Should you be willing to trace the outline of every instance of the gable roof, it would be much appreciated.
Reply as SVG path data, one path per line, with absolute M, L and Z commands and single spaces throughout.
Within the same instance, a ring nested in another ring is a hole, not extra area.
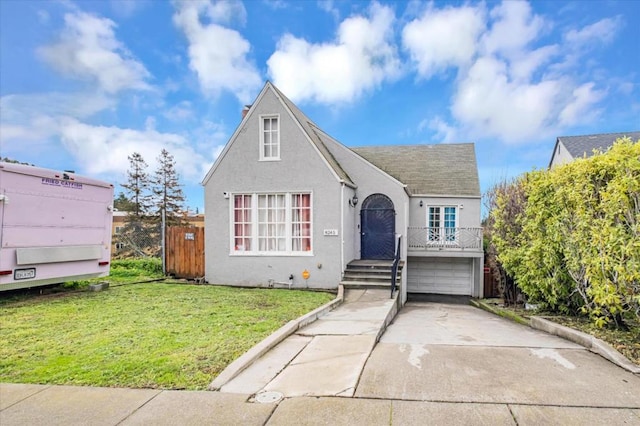
M 269 85 L 283 102 L 292 114 L 295 119 L 300 125 L 307 136 L 327 162 L 339 178 L 343 181 L 353 186 L 355 185 L 349 176 L 339 163 L 323 143 L 316 130 L 320 130 L 320 128 L 311 120 L 291 101 L 278 89 L 268 81 L 266 85 Z
M 640 131 L 633 131 L 632 132 L 612 133 L 587 135 L 573 136 L 564 136 L 558 137 L 554 149 L 554 153 L 551 160 L 552 161 L 556 151 L 558 143 L 562 143 L 569 153 L 574 158 L 581 158 L 586 155 L 586 157 L 592 156 L 594 150 L 605 151 L 612 146 L 617 139 L 627 136 L 636 141 L 640 139 Z
M 246 113 L 243 119 L 219 156 L 201 183 L 205 185 L 211 177 L 217 166 L 224 156 L 229 148 L 230 143 L 235 139 L 238 133 L 250 116 L 254 107 L 260 100 L 268 90 L 272 90 L 281 102 L 283 106 L 300 127 L 307 138 L 312 144 L 338 179 L 350 186 L 354 187 L 356 186 L 348 175 L 333 156 L 316 133 L 315 129 L 320 129 L 304 113 L 269 81 L 267 81 L 261 92 Z
M 407 186 L 410 195 L 421 195 L 480 196 L 480 190 L 474 146 L 472 143 L 458 144 L 418 145 L 404 146 L 399 145 L 385 146 L 375 146 L 351 148 L 356 153 Z
M 409 195 L 465 196 L 480 197 L 480 191 L 474 145 L 470 143 L 466 144 L 419 145 L 407 146 L 396 145 L 388 146 L 374 146 L 359 148 L 348 148 L 328 135 L 310 119 L 291 101 L 270 82 L 267 82 L 203 180 L 201 184 L 206 185 L 241 130 L 266 92 L 271 90 L 281 102 L 284 108 L 298 125 L 306 138 L 312 145 L 337 179 L 349 186 L 356 188 L 357 186 L 332 153 L 327 144 L 356 154 L 373 167 L 383 172 L 405 187 Z

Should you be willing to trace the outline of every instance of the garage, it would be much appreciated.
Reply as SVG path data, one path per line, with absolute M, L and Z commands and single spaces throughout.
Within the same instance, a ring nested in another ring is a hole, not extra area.
M 455 295 L 472 295 L 473 281 L 473 274 L 472 270 L 473 258 L 431 258 L 409 257 L 407 263 L 407 289 L 408 293 L 421 293 Z

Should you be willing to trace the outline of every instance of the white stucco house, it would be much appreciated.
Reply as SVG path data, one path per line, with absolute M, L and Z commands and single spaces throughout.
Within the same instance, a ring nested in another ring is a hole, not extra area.
M 290 285 L 294 288 L 336 288 L 341 281 L 345 286 L 391 286 L 390 266 L 397 254 L 403 267 L 397 280 L 403 303 L 411 292 L 481 297 L 483 289 L 483 262 L 480 193 L 474 144 L 452 144 L 348 148 L 321 130 L 271 83 L 267 82 L 253 104 L 244 113 L 243 119 L 203 181 L 205 192 L 205 279 L 212 284 L 248 286 Z

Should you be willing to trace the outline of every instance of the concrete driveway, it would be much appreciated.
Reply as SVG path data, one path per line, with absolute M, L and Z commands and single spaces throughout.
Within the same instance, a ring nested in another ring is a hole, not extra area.
M 429 401 L 438 404 L 464 403 L 479 420 L 484 412 L 493 421 L 500 410 L 521 424 L 538 424 L 547 417 L 553 423 L 574 424 L 588 419 L 590 423 L 640 424 L 640 378 L 573 343 L 511 322 L 467 305 L 408 302 L 382 337 L 366 364 L 355 392 L 355 397 L 413 401 Z

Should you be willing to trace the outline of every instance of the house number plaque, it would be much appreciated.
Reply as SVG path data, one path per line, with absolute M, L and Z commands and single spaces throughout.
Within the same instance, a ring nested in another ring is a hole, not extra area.
M 324 229 L 323 233 L 325 237 L 326 236 L 338 236 L 338 230 L 336 229 Z

